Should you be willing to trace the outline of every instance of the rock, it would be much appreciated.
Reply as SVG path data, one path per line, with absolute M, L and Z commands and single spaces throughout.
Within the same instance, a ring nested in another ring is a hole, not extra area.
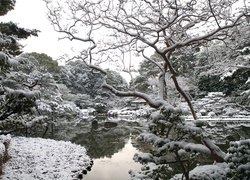
M 112 128 L 117 126 L 118 124 L 115 122 L 105 122 L 104 125 L 105 128 Z
M 92 123 L 92 128 L 94 129 L 98 129 L 98 121 L 97 120 L 93 120 Z

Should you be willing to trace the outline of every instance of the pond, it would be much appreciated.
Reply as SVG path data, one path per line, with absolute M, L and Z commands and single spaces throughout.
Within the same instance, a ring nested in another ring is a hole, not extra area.
M 131 138 L 129 138 L 124 147 L 116 153 L 115 153 L 110 157 L 106 157 L 98 158 L 94 159 L 94 165 L 91 171 L 89 172 L 88 173 L 84 179 L 89 180 L 117 180 L 117 179 L 121 180 L 125 180 L 129 179 L 129 176 L 128 171 L 132 169 L 134 170 L 138 170 L 138 172 L 141 168 L 141 164 L 140 163 L 136 163 L 132 158 L 133 157 L 135 153 L 140 152 L 132 145 L 131 140 Z
M 147 130 L 147 119 L 119 118 L 89 118 L 81 120 L 67 123 L 64 122 L 56 127 L 54 131 L 54 139 L 59 140 L 67 140 L 81 145 L 85 147 L 89 156 L 94 160 L 94 164 L 91 170 L 87 174 L 83 179 L 90 180 L 127 180 L 130 176 L 128 172 L 130 169 L 133 170 L 139 171 L 142 165 L 134 161 L 133 158 L 134 154 L 138 152 L 146 152 L 145 147 L 139 147 L 136 143 L 135 138 L 141 133 Z M 219 123 L 210 123 L 206 128 L 206 132 L 210 137 L 213 140 L 226 152 L 229 142 L 244 139 L 250 138 L 249 124 L 227 123 L 217 122 Z M 105 127 L 105 122 L 113 122 L 118 126 L 112 127 Z M 92 121 L 97 121 L 99 126 L 93 126 Z
M 77 123 L 73 125 L 67 125 L 67 129 L 65 126 L 58 126 L 55 130 L 54 139 L 61 140 L 68 140 L 77 144 L 79 144 L 85 147 L 87 151 L 89 156 L 93 159 L 94 163 L 92 168 L 83 179 L 90 180 L 127 180 L 130 176 L 128 172 L 130 170 L 140 170 L 142 165 L 134 161 L 133 158 L 134 154 L 140 151 L 136 145 L 136 141 L 135 139 L 139 134 L 147 129 L 146 123 L 146 119 L 138 119 L 134 120 L 130 119 L 93 119 L 91 120 L 82 120 Z M 117 127 L 107 128 L 104 127 L 104 123 L 108 121 L 117 123 Z M 97 120 L 99 125 L 98 127 L 92 127 L 92 120 Z

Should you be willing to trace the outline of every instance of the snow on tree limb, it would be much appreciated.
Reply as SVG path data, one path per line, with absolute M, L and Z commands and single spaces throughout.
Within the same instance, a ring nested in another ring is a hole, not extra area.
M 172 106 L 166 102 L 162 100 L 154 100 L 149 96 L 147 94 L 135 91 L 129 91 L 125 92 L 116 90 L 115 88 L 109 85 L 105 82 L 102 85 L 102 87 L 109 90 L 114 94 L 120 97 L 138 97 L 144 99 L 150 106 L 154 108 L 158 108 L 164 105 L 167 106 Z

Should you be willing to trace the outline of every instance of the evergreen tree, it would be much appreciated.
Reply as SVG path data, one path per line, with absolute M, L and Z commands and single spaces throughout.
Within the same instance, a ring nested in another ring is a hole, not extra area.
M 13 0 L 3 0 L 1 1 L 0 2 L 0 16 L 6 15 L 8 12 L 14 9 L 15 3 L 17 1 Z
M 22 51 L 22 45 L 18 41 L 21 39 L 25 39 L 33 35 L 37 36 L 38 30 L 31 30 L 20 28 L 12 22 L 5 23 L 1 22 L 0 25 L 0 65 L 1 73 L 0 71 L 1 81 L 1 94 L 0 105 L 1 103 L 0 110 L 0 120 L 2 121 L 15 114 L 22 114 L 31 113 L 32 109 L 36 104 L 36 100 L 39 96 L 40 93 L 36 91 L 31 91 L 33 90 L 28 88 L 18 89 L 11 89 L 10 87 L 4 86 L 5 84 L 6 77 L 12 68 L 20 67 L 20 64 L 24 63 L 26 60 L 17 55 L 20 55 Z M 0 14 L 1 16 L 5 15 L 9 11 L 14 9 L 15 1 L 4 0 L 0 2 Z M 14 78 L 11 82 L 15 82 Z M 13 86 L 14 88 L 21 86 Z

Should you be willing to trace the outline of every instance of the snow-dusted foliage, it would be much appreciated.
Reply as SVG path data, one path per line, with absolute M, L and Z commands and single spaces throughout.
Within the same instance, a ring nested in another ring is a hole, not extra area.
M 227 151 L 228 151 L 228 153 L 225 159 L 226 159 L 227 164 L 228 163 L 231 170 L 230 176 L 234 179 L 240 179 L 245 180 L 249 179 L 250 175 L 250 139 L 245 139 L 247 140 L 242 140 L 234 142 L 230 142 L 230 146 Z
M 21 90 L 15 90 L 5 87 L 4 90 L 5 95 L 3 100 L 1 104 L 0 115 L 0 120 L 4 120 L 8 118 L 8 117 L 12 115 L 17 114 L 21 115 L 22 114 L 26 114 L 32 112 L 33 108 L 36 107 L 36 99 L 40 97 L 40 93 L 39 91 Z
M 10 55 L 7 55 L 6 52 L 0 51 L 0 71 L 1 69 L 0 75 L 4 75 L 12 68 L 16 68 L 21 62 L 22 64 L 24 59 L 19 59 L 18 57 L 16 58 Z M 1 32 L 0 34 L 0 47 L 1 45 Z
M 13 99 L 24 98 L 28 100 L 35 100 L 40 97 L 41 94 L 40 91 L 33 91 L 25 90 L 27 91 L 23 90 L 14 90 L 9 88 L 5 88 L 6 94 L 6 99 Z
M 0 122 L 0 126 L 3 132 L 7 131 L 7 130 L 11 129 L 11 132 L 13 129 L 17 129 L 16 130 L 25 128 L 27 130 L 22 133 L 22 132 L 20 133 L 27 136 L 29 134 L 27 134 L 29 129 L 32 129 L 32 127 L 40 126 L 42 127 L 46 127 L 49 121 L 49 120 L 48 116 L 39 115 L 35 115 L 27 114 L 26 115 L 18 116 L 11 116 L 10 118 L 6 119 L 5 120 Z
M 160 111 L 152 113 L 151 120 L 149 124 L 149 128 L 150 132 L 141 134 L 137 137 L 137 141 L 149 144 L 152 146 L 151 151 L 147 153 L 138 153 L 134 155 L 134 160 L 143 163 L 141 164 L 153 163 L 156 165 L 155 167 L 172 166 L 172 164 L 179 164 L 179 173 L 182 172 L 184 177 L 189 177 L 189 172 L 194 168 L 199 161 L 198 158 L 203 157 L 207 157 L 207 159 L 214 158 L 215 162 L 218 159 L 214 157 L 220 157 L 219 159 L 223 159 L 224 155 L 216 145 L 215 145 L 209 140 L 202 127 L 205 124 L 197 122 L 198 123 L 185 122 L 183 116 L 187 112 L 179 107 L 170 107 L 166 107 L 161 109 Z M 139 176 L 150 174 L 150 177 L 160 178 L 164 177 L 170 179 L 173 172 L 168 170 L 164 171 L 155 168 L 155 170 L 149 173 L 144 169 L 140 173 L 131 171 L 130 173 L 132 178 L 136 179 L 136 175 L 141 175 Z M 150 178 L 148 177 L 144 179 Z
M 154 163 L 146 163 L 148 164 L 144 164 L 141 169 L 142 171 L 143 172 L 139 172 L 131 170 L 129 172 L 130 176 L 130 180 L 146 180 L 159 179 L 159 174 L 163 172 L 168 172 L 172 171 L 172 168 L 165 164 L 158 164 L 158 165 Z M 160 177 L 160 179 L 164 179 L 164 175 L 163 177 Z
M 236 116 L 243 115 L 241 116 L 248 115 L 249 115 L 249 111 L 248 111 L 240 106 L 236 103 L 231 98 L 227 97 L 226 96 L 223 92 L 209 92 L 205 97 L 197 99 L 198 100 L 193 100 L 194 108 L 196 110 L 197 114 L 198 117 L 205 116 L 211 116 L 209 117 L 215 116 L 219 117 L 220 116 Z M 248 95 L 246 94 L 245 94 L 246 96 Z
M 26 60 L 26 59 L 19 56 L 16 56 L 21 53 L 20 48 L 21 50 L 22 46 L 18 41 L 19 39 L 24 38 L 29 36 L 34 32 L 23 29 L 21 30 L 19 35 L 15 34 L 20 30 L 14 23 L 10 22 L 11 23 L 0 23 L 0 29 L 1 27 L 0 36 L 0 75 L 4 75 L 9 72 L 11 68 L 15 68 L 27 61 Z M 23 36 L 20 34 L 22 33 L 26 34 Z M 1 13 L 0 11 L 0 15 L 1 17 Z M 10 34 L 13 33 L 14 35 Z M 2 3 L 1 6 L 2 8 Z
M 23 46 L 18 42 L 22 39 L 25 39 L 32 35 L 37 36 L 37 30 L 30 30 L 18 27 L 16 23 L 10 22 L 1 22 L 0 25 L 0 81 L 1 85 L 0 102 L 0 112 L 1 130 L 5 129 L 2 121 L 14 120 L 23 116 L 29 113 L 33 113 L 36 106 L 36 101 L 40 96 L 40 92 L 37 90 L 32 90 L 31 85 L 24 86 L 24 81 L 26 74 L 20 73 L 11 73 L 15 70 L 27 62 L 27 59 L 19 56 L 22 52 Z M 0 6 L 0 16 L 5 15 L 9 11 L 14 9 L 15 1 L 13 0 L 7 0 L 5 1 L 1 1 Z M 14 126 L 14 124 L 11 125 Z
M 6 67 L 7 66 L 8 67 L 9 66 L 8 61 L 8 57 L 4 52 L 0 52 L 0 66 L 1 64 L 0 68 L 1 66 L 1 71 L 3 71 Z
M 208 93 L 209 92 L 223 92 L 228 99 L 230 97 L 232 102 L 242 107 L 242 111 L 245 108 L 249 110 L 250 101 L 248 97 L 244 92 L 249 90 L 248 79 L 250 75 L 249 60 L 250 60 L 249 41 L 250 34 L 246 27 L 242 27 L 240 30 L 242 36 L 236 37 L 237 41 L 241 41 L 239 44 L 234 41 L 232 43 L 231 41 L 227 42 L 228 46 L 225 46 L 225 44 L 215 44 L 204 49 L 197 53 L 197 58 L 201 61 L 208 61 L 210 65 L 205 65 L 202 67 L 196 67 L 197 72 L 198 86 L 200 91 Z M 207 54 L 207 57 L 199 57 L 203 53 Z M 230 49 L 227 48 L 231 45 Z M 213 63 L 211 62 L 216 61 Z
M 227 175 L 229 172 L 230 171 L 228 165 L 225 163 L 217 163 L 219 164 L 211 165 L 198 166 L 191 171 L 190 172 L 189 179 L 192 180 L 212 180 L 210 179 L 217 180 L 225 180 L 227 177 Z M 182 179 L 182 174 L 178 174 L 169 180 L 178 180 Z

